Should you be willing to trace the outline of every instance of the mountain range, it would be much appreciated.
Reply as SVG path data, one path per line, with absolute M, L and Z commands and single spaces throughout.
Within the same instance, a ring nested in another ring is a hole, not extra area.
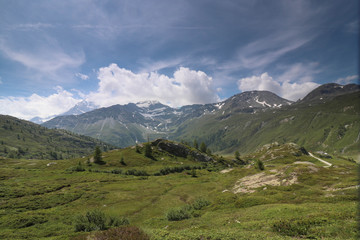
M 250 91 L 237 94 L 222 102 L 202 105 L 196 104 L 175 109 L 156 101 L 149 101 L 119 105 L 96 109 L 79 115 L 73 115 L 59 116 L 44 123 L 43 126 L 50 128 L 59 128 L 96 138 L 119 147 L 124 147 L 132 145 L 161 137 L 180 141 L 191 142 L 195 139 L 204 142 L 214 150 L 221 152 L 231 152 L 235 150 L 245 153 L 252 151 L 262 144 L 276 141 L 281 142 L 293 142 L 313 148 L 334 152 L 348 152 L 357 151 L 359 144 L 359 85 L 354 84 L 342 85 L 331 83 L 318 87 L 301 100 L 294 102 L 282 98 L 273 93 L 266 91 Z

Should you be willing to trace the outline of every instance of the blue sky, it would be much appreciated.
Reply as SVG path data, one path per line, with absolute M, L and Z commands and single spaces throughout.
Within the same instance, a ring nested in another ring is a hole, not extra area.
M 270 90 L 287 99 L 296 100 L 303 97 L 310 91 L 321 84 L 332 82 L 344 84 L 358 82 L 358 44 L 359 8 L 357 0 L 334 0 L 322 1 L 290 0 L 264 0 L 260 1 L 222 0 L 76 0 L 52 1 L 0 0 L 0 114 L 7 114 L 26 119 L 36 116 L 45 117 L 64 112 L 80 101 L 86 100 L 102 106 L 147 100 L 157 100 L 175 107 L 189 104 L 216 102 L 243 91 L 252 90 Z

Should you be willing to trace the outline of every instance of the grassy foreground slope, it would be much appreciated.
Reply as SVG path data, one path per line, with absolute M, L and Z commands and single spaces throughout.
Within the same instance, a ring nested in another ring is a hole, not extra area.
M 0 163 L 0 197 L 0 239 L 93 239 L 95 232 L 89 233 L 75 232 L 75 221 L 79 215 L 98 208 L 108 216 L 119 217 L 126 217 L 132 225 L 139 227 L 152 239 L 293 239 L 293 237 L 331 239 L 356 239 L 358 232 L 356 220 L 358 198 L 357 163 L 338 158 L 327 159 L 333 166 L 327 167 L 319 161 L 303 153 L 296 145 L 290 144 L 278 145 L 268 145 L 249 155 L 240 157 L 248 164 L 240 166 L 230 159 L 224 159 L 214 156 L 216 163 L 202 163 L 191 157 L 181 157 L 160 150 L 153 146 L 153 158 L 144 157 L 144 147 L 139 147 L 137 152 L 135 147 L 103 153 L 105 164 L 99 165 L 89 162 L 88 157 L 78 159 L 53 161 L 43 160 L 2 159 Z M 180 207 L 187 219 L 175 221 L 169 221 L 169 213 L 178 211 Z M 259 159 L 264 163 L 266 169 L 262 171 L 254 167 Z M 195 205 L 202 199 L 208 203 L 197 209 Z
M 0 115 L 0 157 L 21 158 L 50 159 L 61 159 L 77 157 L 89 154 L 94 150 L 95 146 L 99 145 L 106 149 L 112 148 L 111 146 L 93 138 L 79 135 L 64 130 L 48 129 L 39 125 L 10 116 Z

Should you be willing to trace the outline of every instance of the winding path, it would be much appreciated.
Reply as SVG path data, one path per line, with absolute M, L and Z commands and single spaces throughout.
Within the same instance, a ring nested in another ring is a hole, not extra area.
M 326 167 L 328 167 L 332 166 L 332 164 L 326 161 L 315 156 L 311 153 L 309 151 L 309 155 L 314 158 L 318 160 L 327 165 Z

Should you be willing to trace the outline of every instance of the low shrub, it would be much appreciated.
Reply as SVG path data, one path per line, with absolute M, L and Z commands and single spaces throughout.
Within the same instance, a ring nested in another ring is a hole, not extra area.
M 81 163 L 80 161 L 77 166 L 69 168 L 68 171 L 72 171 L 79 172 L 85 171 L 85 169 Z
M 146 171 L 142 170 L 130 169 L 126 171 L 125 174 L 126 175 L 141 176 L 149 176 L 149 175 Z
M 121 174 L 122 172 L 122 170 L 120 169 L 115 169 L 110 172 L 113 174 Z
M 94 240 L 119 240 L 117 239 L 126 240 L 148 240 L 151 238 L 139 228 L 134 226 L 125 226 L 127 227 L 123 227 L 113 228 L 106 231 L 96 233 L 94 237 Z
M 210 201 L 207 200 L 203 198 L 198 198 L 200 199 L 197 199 L 193 202 L 191 206 L 192 206 L 192 208 L 196 210 L 200 210 L 209 205 L 210 205 Z
M 306 219 L 298 220 L 291 219 L 287 220 L 281 220 L 277 222 L 274 223 L 272 227 L 273 231 L 280 233 L 280 234 L 292 237 L 304 237 L 310 234 L 310 231 L 311 227 L 321 225 L 327 221 L 326 219 Z
M 175 208 L 171 209 L 167 212 L 166 216 L 169 221 L 178 221 L 186 219 L 193 217 L 198 217 L 201 215 L 199 210 L 200 210 L 209 205 L 211 205 L 209 201 L 203 198 L 200 198 L 195 200 L 192 204 L 188 204 L 183 206 L 179 208 Z
M 75 232 L 84 231 L 86 232 L 100 230 L 105 230 L 111 227 L 116 227 L 129 224 L 129 221 L 125 218 L 117 218 L 112 216 L 108 217 L 102 212 L 99 210 L 88 211 L 85 215 L 82 215 L 78 216 L 75 220 Z
M 167 213 L 166 216 L 169 221 L 178 221 L 190 218 L 191 216 L 191 214 L 187 206 L 189 205 L 186 205 L 186 206 L 179 208 L 170 209 Z

